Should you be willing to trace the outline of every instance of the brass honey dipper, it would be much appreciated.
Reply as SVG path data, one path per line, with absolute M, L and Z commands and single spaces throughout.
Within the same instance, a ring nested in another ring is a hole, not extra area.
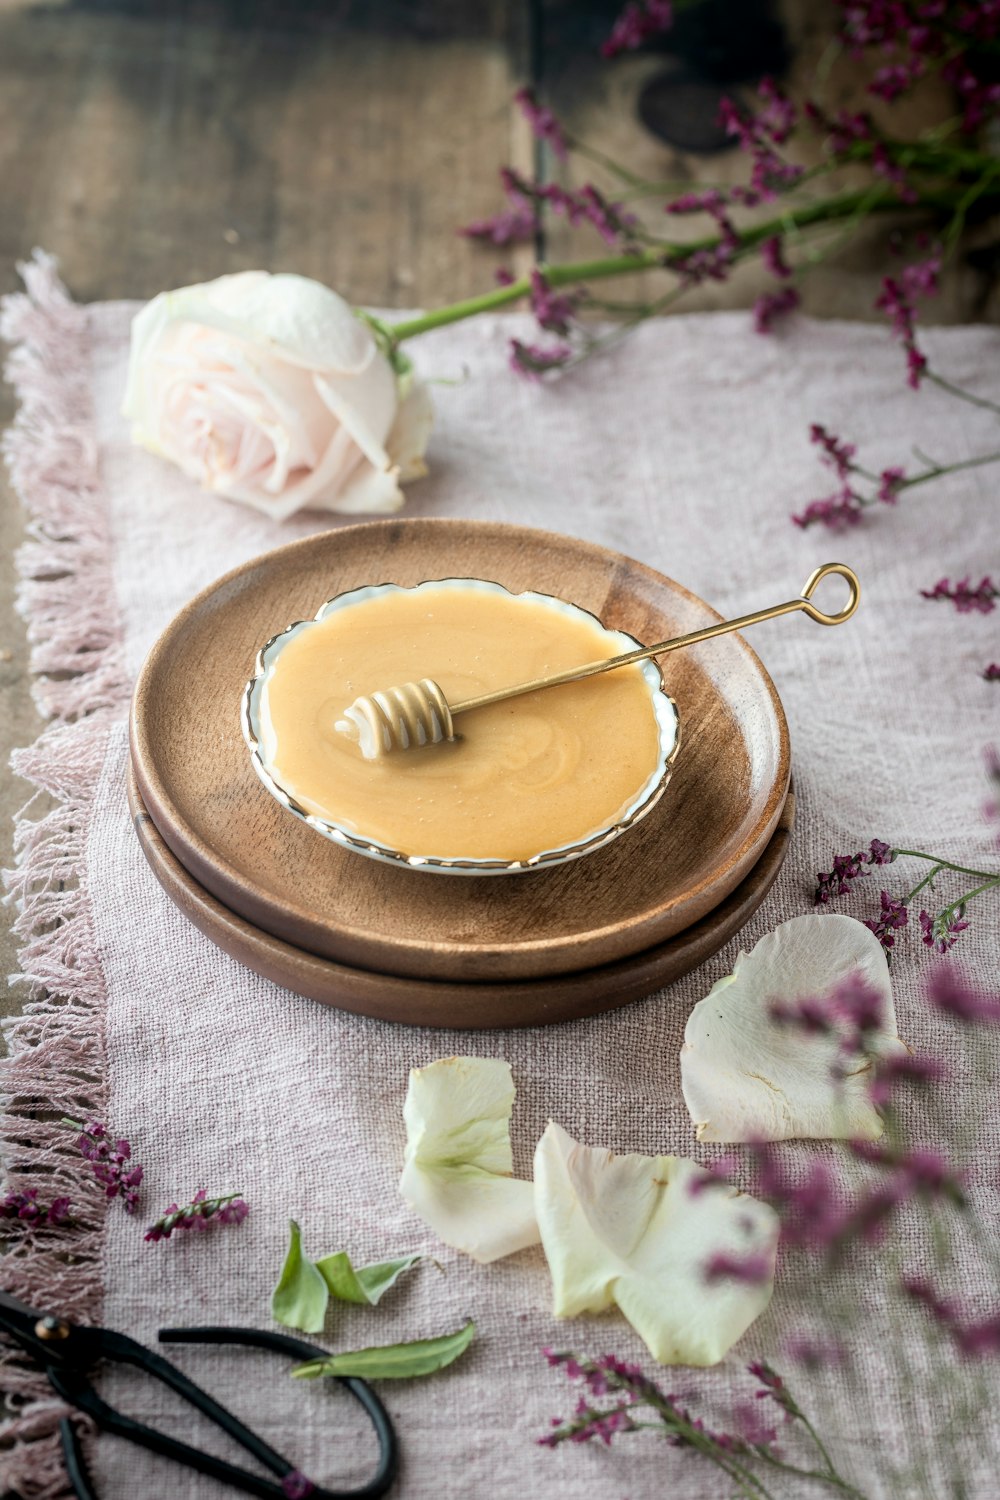
M 456 738 L 453 721 L 458 714 L 552 686 L 576 681 L 663 654 L 773 618 L 801 610 L 818 623 L 829 626 L 845 623 L 856 611 L 860 598 L 860 582 L 852 569 L 843 563 L 828 563 L 816 569 L 807 580 L 800 597 L 663 642 L 569 669 L 547 677 L 501 689 L 449 705 L 442 688 L 429 678 L 357 698 L 336 724 L 336 730 L 357 741 L 364 757 L 372 761 L 393 750 L 438 743 Z M 818 583 L 831 574 L 845 578 L 851 591 L 846 604 L 834 614 L 822 612 L 811 600 Z

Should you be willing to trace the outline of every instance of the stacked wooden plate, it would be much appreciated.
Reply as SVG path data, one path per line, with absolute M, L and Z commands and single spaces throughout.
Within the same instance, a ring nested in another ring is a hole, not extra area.
M 368 583 L 476 576 L 569 599 L 596 613 L 607 626 L 650 641 L 697 629 L 720 618 L 709 606 L 677 584 L 633 560 L 569 537 L 501 524 L 415 519 L 372 523 L 335 530 L 287 545 L 228 574 L 190 603 L 165 631 L 144 664 L 133 698 L 129 797 L 141 846 L 163 888 L 190 920 L 235 959 L 293 991 L 346 1010 L 412 1024 L 474 1028 L 545 1024 L 614 1008 L 660 988 L 701 963 L 741 928 L 763 899 L 785 856 L 793 819 L 787 727 L 778 694 L 755 654 L 738 635 L 723 637 L 665 659 L 665 679 L 681 715 L 681 747 L 667 792 L 649 816 L 601 852 L 546 871 L 499 878 L 444 877 L 375 863 L 326 841 L 280 807 L 257 780 L 239 726 L 240 697 L 262 642 L 341 591 Z

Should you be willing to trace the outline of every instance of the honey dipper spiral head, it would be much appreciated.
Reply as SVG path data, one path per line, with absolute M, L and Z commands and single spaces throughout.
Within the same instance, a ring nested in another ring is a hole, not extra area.
M 394 750 L 437 743 L 454 738 L 452 714 L 442 689 L 432 680 L 425 679 L 357 698 L 336 723 L 337 731 L 357 741 L 365 759 L 374 760 Z

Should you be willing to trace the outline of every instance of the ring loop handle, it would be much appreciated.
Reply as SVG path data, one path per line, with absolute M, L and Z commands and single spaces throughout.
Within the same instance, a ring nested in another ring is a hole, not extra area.
M 857 576 L 851 568 L 842 563 L 828 563 L 817 568 L 810 576 L 803 587 L 801 595 L 801 608 L 817 623 L 830 626 L 841 624 L 851 618 L 860 603 L 860 584 Z M 850 594 L 845 605 L 835 613 L 826 613 L 812 602 L 812 596 L 821 581 L 832 574 L 841 577 L 849 584 Z

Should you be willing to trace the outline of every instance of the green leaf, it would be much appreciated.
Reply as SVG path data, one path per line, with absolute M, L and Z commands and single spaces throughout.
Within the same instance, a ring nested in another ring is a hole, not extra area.
M 456 1332 L 439 1337 L 336 1354 L 327 1359 L 311 1361 L 292 1370 L 293 1377 L 307 1379 L 322 1376 L 356 1376 L 368 1379 L 402 1379 L 431 1374 L 453 1363 L 469 1346 L 475 1334 L 475 1323 L 471 1319 Z
M 279 1280 L 272 1294 L 271 1307 L 273 1317 L 283 1325 L 309 1333 L 317 1333 L 322 1330 L 329 1296 L 327 1283 L 314 1264 L 302 1254 L 299 1224 L 289 1220 L 290 1244 Z
M 333 1296 L 344 1301 L 366 1305 L 376 1305 L 386 1291 L 394 1285 L 398 1278 L 423 1258 L 420 1254 L 414 1254 L 391 1261 L 355 1269 L 347 1252 L 338 1252 L 321 1258 L 315 1265 Z

